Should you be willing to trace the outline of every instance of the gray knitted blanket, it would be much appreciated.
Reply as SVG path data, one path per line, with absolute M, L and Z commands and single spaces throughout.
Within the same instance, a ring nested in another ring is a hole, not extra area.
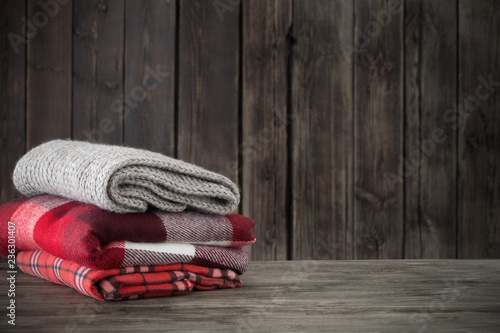
M 24 195 L 35 195 L 45 193 L 62 196 L 75 200 L 96 205 L 104 209 L 122 213 L 147 211 L 148 205 L 165 211 L 178 212 L 190 207 L 203 212 L 219 214 L 227 214 L 235 210 L 239 203 L 240 195 L 237 186 L 226 177 L 191 164 L 149 151 L 132 148 L 65 140 L 55 140 L 43 144 L 33 149 L 20 159 L 15 168 L 13 178 L 16 188 Z

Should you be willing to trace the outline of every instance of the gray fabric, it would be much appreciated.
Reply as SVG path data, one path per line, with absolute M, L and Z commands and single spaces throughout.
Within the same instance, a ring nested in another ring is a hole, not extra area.
M 65 140 L 55 140 L 43 144 L 33 149 L 20 159 L 15 168 L 13 178 L 16 187 L 23 195 L 35 195 L 45 193 L 62 196 L 75 200 L 96 205 L 104 209 L 121 213 L 132 212 L 144 212 L 149 205 L 165 211 L 179 212 L 191 207 L 199 211 L 218 214 L 228 214 L 236 209 L 240 199 L 239 191 L 236 185 L 226 177 L 191 164 L 149 151 L 132 148 Z

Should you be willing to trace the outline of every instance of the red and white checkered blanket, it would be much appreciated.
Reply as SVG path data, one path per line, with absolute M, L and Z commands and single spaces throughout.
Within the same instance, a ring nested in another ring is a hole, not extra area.
M 90 268 L 103 269 L 141 265 L 163 265 L 173 263 L 187 263 L 210 267 L 233 270 L 241 274 L 247 269 L 248 257 L 242 246 L 255 243 L 255 236 L 252 232 L 255 223 L 251 219 L 235 214 L 223 216 L 191 212 L 171 213 L 156 211 L 141 213 L 120 214 L 103 210 L 96 206 L 82 203 L 51 195 L 40 196 L 19 198 L 0 207 L 0 254 L 6 256 L 13 251 L 15 245 L 15 252 L 27 250 L 43 250 L 60 258 L 70 260 Z M 9 237 L 16 239 L 9 242 Z
M 82 266 L 69 260 L 64 260 L 43 251 L 22 251 L 17 256 L 18 267 L 25 273 L 59 284 L 71 287 L 83 294 L 101 300 L 121 300 L 187 294 L 194 290 L 211 290 L 221 288 L 232 288 L 241 286 L 242 282 L 237 274 L 231 270 L 223 270 L 186 264 L 155 265 L 127 267 L 102 270 L 97 270 Z

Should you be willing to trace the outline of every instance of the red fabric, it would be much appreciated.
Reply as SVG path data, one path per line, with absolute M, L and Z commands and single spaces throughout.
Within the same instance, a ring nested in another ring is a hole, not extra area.
M 16 250 L 43 250 L 63 259 L 71 260 L 88 267 L 102 269 L 143 264 L 147 265 L 180 262 L 195 264 L 201 262 L 210 267 L 233 269 L 241 274 L 245 271 L 248 263 L 248 257 L 241 247 L 256 242 L 252 229 L 256 223 L 248 218 L 234 214 L 223 216 L 191 212 L 175 213 L 168 213 L 157 211 L 142 213 L 119 214 L 103 210 L 96 206 L 73 201 L 65 198 L 49 195 L 41 195 L 17 199 L 0 207 L 0 254 L 6 257 L 8 241 L 7 229 L 9 221 L 16 224 Z M 150 250 L 146 243 L 163 243 L 180 243 L 177 248 L 170 247 Z M 194 248 L 187 249 L 181 244 L 194 244 Z
M 85 295 L 101 300 L 122 300 L 187 294 L 194 290 L 208 290 L 239 287 L 242 283 L 238 275 L 232 270 L 223 270 L 187 264 L 155 265 L 126 267 L 103 270 L 97 270 L 82 266 L 69 260 L 64 260 L 43 251 L 23 251 L 17 254 L 17 266 L 25 273 L 59 284 L 66 285 L 75 289 Z

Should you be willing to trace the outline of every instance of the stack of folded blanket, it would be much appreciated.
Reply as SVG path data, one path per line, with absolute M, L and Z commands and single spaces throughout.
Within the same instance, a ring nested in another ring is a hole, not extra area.
M 100 300 L 117 300 L 185 294 L 195 290 L 241 287 L 240 275 L 246 271 L 249 257 L 242 247 L 256 242 L 252 229 L 255 223 L 252 219 L 231 213 L 239 204 L 239 191 L 236 185 L 225 177 L 196 166 L 156 153 L 138 149 L 63 140 L 55 140 L 32 149 L 16 165 L 13 178 L 16 188 L 25 195 L 0 207 L 0 255 L 7 256 L 17 253 L 17 265 L 23 272 L 74 288 L 84 294 Z

